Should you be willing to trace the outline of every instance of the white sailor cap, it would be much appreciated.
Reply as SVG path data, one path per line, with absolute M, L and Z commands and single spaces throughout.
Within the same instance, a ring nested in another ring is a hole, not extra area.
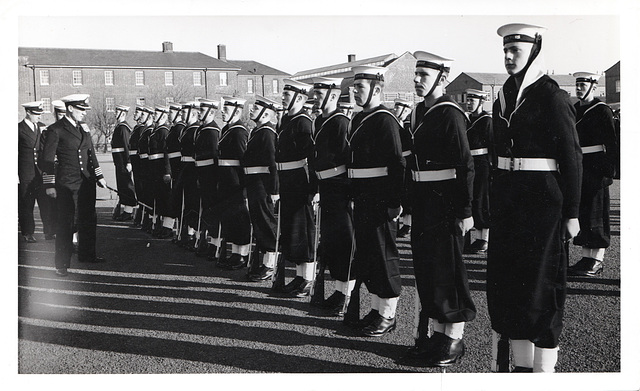
M 340 90 L 341 88 L 342 78 L 316 77 L 312 79 L 314 89 L 335 89 Z
M 198 108 L 200 107 L 200 103 L 197 101 L 190 101 L 182 103 L 182 107 L 183 109 L 192 108 Z
M 167 106 L 157 106 L 159 105 L 155 106 L 155 111 L 158 112 L 165 113 L 169 113 L 169 110 Z
M 488 94 L 484 91 L 476 89 L 468 88 L 465 92 L 468 98 L 486 99 Z
M 169 108 L 170 110 L 179 111 L 182 109 L 182 105 L 181 103 L 171 102 L 169 104 Z
M 115 108 L 116 111 L 128 112 L 130 108 L 129 106 L 121 105 L 116 105 Z
M 449 72 L 451 64 L 454 63 L 452 59 L 445 58 L 435 54 L 423 51 L 417 51 L 413 54 L 417 61 L 416 64 L 416 68 L 428 68 L 435 69 L 442 72 Z
M 400 99 L 399 98 L 394 100 L 394 106 L 403 106 L 410 109 L 413 108 L 413 102 L 408 100 Z
M 276 102 L 274 101 L 259 95 L 256 95 L 255 104 L 256 105 L 269 109 L 275 112 L 277 112 L 281 106 Z
M 312 88 L 312 86 L 308 84 L 297 81 L 290 79 L 284 79 L 283 81 L 284 85 L 283 90 L 287 90 L 297 92 L 304 95 L 307 95 Z
M 534 43 L 537 36 L 541 37 L 543 32 L 547 30 L 545 27 L 528 24 L 518 23 L 502 25 L 497 31 L 497 34 L 503 38 L 503 45 L 513 42 L 523 42 Z
M 388 69 L 383 67 L 373 66 L 356 66 L 351 69 L 354 74 L 354 80 L 362 79 L 373 80 L 384 81 L 384 75 Z
M 572 75 L 576 78 L 576 82 L 587 82 L 597 84 L 601 76 L 597 74 L 588 72 L 576 72 Z
M 349 97 L 350 96 L 344 95 L 343 97 L 342 95 L 338 102 L 338 108 L 343 109 L 354 109 L 354 104 L 350 102 Z
M 51 102 L 51 104 L 55 111 L 64 112 L 66 111 L 65 103 L 60 100 L 55 100 Z
M 153 114 L 155 110 L 153 110 L 155 109 L 149 106 L 142 106 L 142 111 L 144 111 L 150 114 Z
M 67 106 L 72 106 L 82 110 L 90 110 L 91 108 L 87 102 L 89 95 L 87 94 L 72 94 L 61 98 L 61 101 Z
M 34 114 L 38 115 L 43 113 L 44 112 L 43 107 L 43 101 L 35 101 L 31 102 L 23 103 L 22 105 L 25 109 L 27 111 Z
M 219 102 L 217 101 L 212 100 L 203 98 L 199 98 L 200 108 L 209 108 L 218 109 L 219 107 Z
M 315 99 L 309 99 L 303 104 L 303 108 L 304 107 L 308 109 L 312 109 L 316 102 Z
M 226 96 L 222 98 L 225 106 L 233 106 L 243 108 L 246 102 L 246 99 L 241 98 L 237 97 L 228 97 Z

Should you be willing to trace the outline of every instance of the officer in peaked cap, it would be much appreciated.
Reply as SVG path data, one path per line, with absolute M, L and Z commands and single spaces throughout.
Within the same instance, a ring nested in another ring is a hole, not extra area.
M 153 209 L 153 189 L 151 173 L 149 163 L 149 134 L 153 131 L 155 119 L 154 116 L 155 112 L 154 108 L 144 105 L 143 109 L 148 115 L 141 129 L 138 144 L 139 167 L 141 186 L 140 192 L 136 192 L 138 200 L 145 204 L 142 216 L 141 229 L 147 233 L 151 233 L 155 220 L 155 212 Z
M 142 177 L 142 169 L 140 163 L 140 157 L 138 151 L 140 135 L 145 126 L 147 119 L 147 117 L 151 115 L 142 105 L 137 105 L 134 114 L 134 120 L 137 123 L 134 126 L 129 139 L 129 159 L 132 166 L 132 170 L 134 182 L 134 186 L 136 197 L 139 197 L 143 192 L 142 188 L 143 184 Z M 134 225 L 140 225 L 144 212 L 144 207 L 140 206 L 136 211 L 134 218 Z
M 372 66 L 357 66 L 352 69 L 354 73 L 354 96 L 357 105 L 364 109 L 353 117 L 350 124 L 349 144 L 351 151 L 351 158 L 347 165 L 347 173 L 351 181 L 352 194 L 354 206 L 354 224 L 356 251 L 351 269 L 357 281 L 364 282 L 371 295 L 371 310 L 363 319 L 359 321 L 359 307 L 356 311 L 353 305 L 348 308 L 344 321 L 347 325 L 359 328 L 364 336 L 381 336 L 395 329 L 396 325 L 395 313 L 402 286 L 399 269 L 399 254 L 396 246 L 397 220 L 401 212 L 400 200 L 402 189 L 405 162 L 402 154 L 399 130 L 402 125 L 394 115 L 382 105 L 385 68 Z M 359 300 L 355 292 L 351 303 L 357 304 Z
M 409 116 L 413 110 L 414 102 L 400 98 L 394 100 L 394 105 L 393 110 L 394 114 L 403 124 L 400 130 L 400 135 L 402 146 L 403 158 L 404 156 L 406 161 L 411 154 L 412 141 L 410 129 L 410 121 Z M 397 233 L 398 237 L 403 238 L 410 234 L 412 217 L 411 212 L 410 198 L 408 193 L 411 181 L 411 173 L 409 169 L 405 169 L 405 181 L 404 192 L 402 198 L 402 205 L 403 211 L 401 217 L 402 226 Z
M 313 153 L 312 130 L 312 119 L 302 110 L 312 86 L 285 78 L 282 96 L 282 103 L 287 112 L 282 118 L 276 148 L 276 158 L 280 190 L 280 220 L 281 232 L 280 241 L 283 260 L 296 263 L 296 278 L 284 286 L 284 262 L 276 272 L 273 288 L 275 292 L 281 292 L 293 297 L 304 297 L 309 295 L 314 275 L 313 263 L 314 241 L 314 225 L 311 201 L 316 192 L 315 178 L 309 174 L 308 162 Z
M 228 258 L 224 256 L 218 257 L 218 265 L 224 269 L 233 270 L 240 269 L 247 265 L 250 250 L 251 234 L 251 227 L 249 211 L 244 196 L 243 178 L 244 174 L 240 163 L 246 149 L 249 132 L 241 120 L 246 100 L 241 98 L 223 97 L 222 118 L 224 123 L 218 145 L 218 190 L 215 207 L 215 215 L 218 219 L 220 236 L 224 239 L 224 243 L 230 245 L 231 254 Z M 222 252 L 226 250 L 226 245 L 221 248 Z
M 34 205 L 37 199 L 43 223 L 46 219 L 42 205 L 48 202 L 46 195 L 41 191 L 42 185 L 42 174 L 38 166 L 38 160 L 41 149 L 42 130 L 45 126 L 40 120 L 43 110 L 43 101 L 35 101 L 21 104 L 25 111 L 25 118 L 18 125 L 18 162 L 19 192 L 18 202 L 19 220 L 22 236 L 27 243 L 37 242 L 34 236 L 35 224 L 33 214 Z M 45 232 L 50 235 L 54 232 Z
M 169 163 L 169 168 L 170 174 L 169 178 L 163 177 L 165 184 L 168 179 L 168 186 L 171 188 L 169 208 L 167 212 L 167 217 L 173 218 L 177 223 L 175 226 L 174 239 L 177 239 L 177 235 L 180 225 L 179 219 L 182 205 L 182 190 L 178 190 L 177 185 L 177 181 L 182 167 L 180 149 L 180 136 L 186 124 L 183 121 L 184 105 L 180 103 L 172 103 L 169 105 L 170 111 L 170 128 L 166 138 L 164 154 L 166 159 Z
M 414 270 L 421 310 L 418 316 L 415 346 L 410 349 L 405 358 L 419 360 L 429 366 L 445 367 L 456 363 L 464 355 L 463 331 L 465 323 L 475 318 L 476 310 L 469 291 L 465 266 L 462 257 L 464 235 L 474 226 L 471 211 L 472 189 L 474 172 L 473 163 L 466 136 L 467 118 L 464 111 L 448 96 L 444 96 L 444 86 L 450 71 L 452 60 L 425 51 L 414 52 L 417 61 L 414 82 L 416 94 L 424 98 L 416 107 L 411 116 L 410 130 L 413 140 L 412 153 L 407 162 L 411 170 L 411 200 L 413 215 L 411 238 Z M 428 324 L 431 319 L 433 334 L 428 337 Z
M 487 93 L 481 90 L 473 89 L 466 89 L 467 107 L 469 115 L 469 127 L 467 131 L 467 137 L 474 162 L 474 174 L 473 191 L 472 212 L 474 223 L 474 228 L 480 233 L 480 237 L 473 242 L 468 249 L 468 253 L 484 253 L 488 250 L 489 230 L 489 200 L 491 161 L 493 160 L 493 142 L 492 119 L 490 114 L 483 110 L 483 102 L 487 100 Z
M 247 278 L 251 281 L 261 281 L 272 278 L 278 255 L 276 244 L 277 225 L 274 208 L 279 196 L 278 181 L 275 157 L 275 151 L 277 139 L 276 123 L 278 122 L 277 113 L 282 106 L 268 98 L 257 96 L 255 101 L 250 110 L 250 118 L 256 125 L 249 135 L 246 149 L 241 159 L 250 216 L 253 228 L 253 234 L 256 240 L 256 245 L 254 251 L 251 255 L 251 265 L 248 271 Z
M 165 158 L 166 140 L 169 130 L 169 125 L 168 120 L 170 108 L 163 106 L 155 106 L 154 126 L 148 137 L 148 164 L 153 203 L 154 211 L 155 224 L 153 236 L 160 239 L 172 238 L 175 219 L 170 216 L 170 197 L 171 193 L 170 184 L 171 173 L 169 160 Z
M 605 249 L 610 245 L 610 221 L 609 216 L 610 202 L 609 187 L 612 183 L 619 149 L 612 109 L 595 96 L 600 75 L 587 72 L 577 72 L 573 74 L 576 79 L 576 94 L 579 100 L 574 106 L 576 110 L 576 127 L 583 155 L 583 166 L 582 186 L 579 215 L 580 230 L 573 243 L 582 247 L 582 259 L 568 269 L 568 275 L 593 276 L 602 273 Z
M 553 372 L 557 358 L 566 291 L 566 275 L 567 255 L 564 243 L 579 232 L 578 221 L 582 172 L 582 156 L 575 126 L 575 108 L 571 105 L 568 95 L 546 74 L 541 52 L 544 27 L 524 24 L 509 24 L 499 28 L 498 33 L 503 39 L 504 64 L 509 75 L 493 106 L 493 129 L 497 159 L 492 181 L 490 210 L 492 222 L 487 264 L 487 301 L 495 342 L 498 334 L 511 340 L 515 371 L 530 372 Z M 494 341 L 494 360 L 498 361 L 497 345 Z
M 132 169 L 130 158 L 130 145 L 129 141 L 131 136 L 132 129 L 126 121 L 127 114 L 129 110 L 129 106 L 116 105 L 115 110 L 116 120 L 117 124 L 114 130 L 111 142 L 111 150 L 115 168 L 116 180 L 119 198 L 119 204 L 123 205 L 123 213 L 116 219 L 120 221 L 128 221 L 132 219 L 133 209 L 137 204 L 134 186 L 131 173 Z
M 55 119 L 56 121 L 60 119 L 66 115 L 66 108 L 64 104 L 61 100 L 55 100 L 51 102 L 51 104 L 54 109 Z
M 105 188 L 106 183 L 93 148 L 90 133 L 83 123 L 86 113 L 90 108 L 87 102 L 89 95 L 83 94 L 73 94 L 60 99 L 65 103 L 67 110 L 66 116 L 49 127 L 43 148 L 39 166 L 43 174 L 43 182 L 47 195 L 56 199 L 57 209 L 57 224 L 55 257 L 56 275 L 66 276 L 73 249 L 72 238 L 76 227 L 78 234 L 78 262 L 100 262 L 105 260 L 97 257 L 95 245 L 96 235 L 95 184 Z M 54 171 L 56 157 L 58 166 Z
M 336 281 L 336 290 L 324 301 L 324 297 L 312 298 L 312 304 L 316 303 L 336 315 L 341 315 L 346 296 L 350 295 L 355 285 L 355 275 L 349 275 L 349 266 L 351 262 L 353 246 L 353 226 L 346 166 L 349 159 L 349 152 L 347 137 L 350 119 L 337 109 L 341 88 L 342 78 L 317 77 L 313 79 L 313 94 L 320 113 L 314 120 L 313 127 L 314 154 L 310 165 L 318 180 L 320 215 L 320 242 L 317 250 L 320 263 L 329 268 L 331 275 Z M 317 291 L 324 293 L 324 289 L 314 289 L 314 297 Z

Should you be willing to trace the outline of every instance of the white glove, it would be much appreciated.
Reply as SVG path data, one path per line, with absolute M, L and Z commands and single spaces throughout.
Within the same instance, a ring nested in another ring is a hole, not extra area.
M 273 194 L 275 195 L 270 195 L 271 201 L 275 204 L 280 198 L 279 194 Z
M 103 178 L 102 178 L 98 180 L 97 185 L 102 188 L 106 188 L 107 184 L 106 180 Z
M 131 163 L 127 163 L 126 165 L 126 169 L 129 173 L 130 172 L 132 171 L 132 167 Z

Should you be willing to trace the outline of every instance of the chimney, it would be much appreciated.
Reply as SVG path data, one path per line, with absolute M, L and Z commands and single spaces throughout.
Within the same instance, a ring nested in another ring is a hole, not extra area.
M 348 57 L 348 62 L 352 62 L 356 61 L 356 55 L 354 54 L 349 54 Z
M 222 44 L 219 44 L 218 47 L 218 59 L 222 61 L 227 61 L 226 52 L 226 45 Z
M 162 49 L 163 53 L 172 53 L 173 51 L 173 46 L 172 42 L 170 42 L 166 41 L 162 43 Z

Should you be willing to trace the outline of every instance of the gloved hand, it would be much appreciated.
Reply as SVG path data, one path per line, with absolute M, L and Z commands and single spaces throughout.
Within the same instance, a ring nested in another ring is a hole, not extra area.
M 279 194 L 272 194 L 274 195 L 270 195 L 271 200 L 274 205 L 280 198 Z
M 107 184 L 106 180 L 103 178 L 102 178 L 97 181 L 97 185 L 102 188 L 106 188 Z
M 132 171 L 132 167 L 131 163 L 127 163 L 126 166 L 126 168 L 127 172 L 131 172 Z
M 456 218 L 455 221 L 456 227 L 456 231 L 462 235 L 463 236 L 465 236 L 468 231 L 469 231 L 473 228 L 474 224 L 473 217 L 469 217 L 464 219 L 460 219 Z
M 169 185 L 171 182 L 171 176 L 169 174 L 165 174 L 163 177 L 163 180 L 166 185 Z

